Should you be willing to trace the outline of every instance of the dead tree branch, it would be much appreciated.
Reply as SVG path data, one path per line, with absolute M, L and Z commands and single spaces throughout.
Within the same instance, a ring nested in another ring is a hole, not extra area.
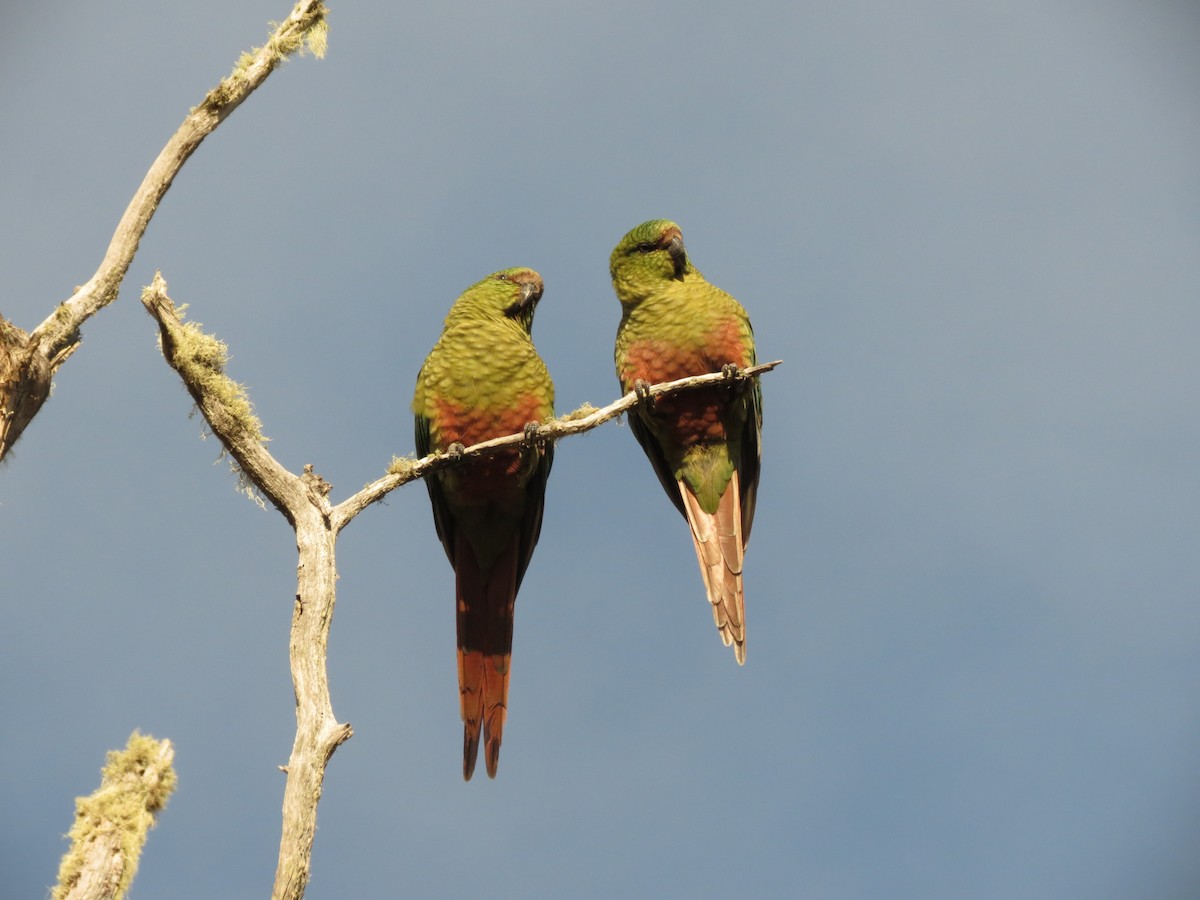
M 147 834 L 175 788 L 176 776 L 172 765 L 174 752 L 169 740 L 160 741 L 134 731 L 124 751 L 110 751 L 103 772 L 101 786 L 90 796 L 77 798 L 75 821 L 69 835 L 73 843 L 61 862 L 57 884 L 51 895 L 54 900 L 118 900 L 126 895 L 134 877 Z
M 152 285 L 143 291 L 142 303 L 159 324 L 162 353 L 170 366 L 176 370 L 207 422 L 236 463 L 242 476 L 283 513 L 294 529 L 299 556 L 297 591 L 294 604 L 289 650 L 296 703 L 297 731 L 286 771 L 281 839 L 273 898 L 302 898 L 309 878 L 317 806 L 322 790 L 326 765 L 336 748 L 353 734 L 350 725 L 337 723 L 332 709 L 326 669 L 326 647 L 336 598 L 335 535 L 329 524 L 328 486 L 309 469 L 299 477 L 280 465 L 265 448 L 261 428 L 243 388 L 223 374 L 228 355 L 224 344 L 201 331 L 196 323 L 183 323 L 180 313 L 166 293 L 167 285 L 158 273 Z
M 8 452 L 48 397 L 55 372 L 80 345 L 80 326 L 115 298 L 153 214 L 185 162 L 205 138 L 221 124 L 288 56 L 306 48 L 318 57 L 324 54 L 326 34 L 326 8 L 321 0 L 300 0 L 263 46 L 242 55 L 230 75 L 221 80 L 185 118 L 154 161 L 118 223 L 97 272 L 29 334 L 0 316 L 0 460 Z
M 464 449 L 456 456 L 435 453 L 417 460 L 394 458 L 386 475 L 373 482 L 332 509 L 333 528 L 338 531 L 366 507 L 382 499 L 390 492 L 406 483 L 423 477 L 440 468 L 456 464 L 458 459 L 492 454 L 502 449 L 519 445 L 531 439 L 524 433 L 518 433 L 478 443 Z M 551 441 L 589 431 L 623 414 L 641 402 L 636 392 L 631 392 L 606 406 L 598 409 L 586 404 L 578 409 L 539 426 L 531 438 L 536 441 Z M 651 398 L 729 381 L 729 376 L 718 372 L 650 385 L 646 395 Z M 742 369 L 732 376 L 738 382 L 754 378 L 781 365 L 782 359 Z

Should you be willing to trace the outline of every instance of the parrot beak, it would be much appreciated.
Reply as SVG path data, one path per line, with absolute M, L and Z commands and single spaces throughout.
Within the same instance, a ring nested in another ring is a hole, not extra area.
M 518 317 L 527 313 L 532 314 L 532 309 L 541 298 L 543 291 L 543 286 L 540 280 L 519 281 L 520 297 L 505 310 L 505 314 L 510 317 Z
M 523 308 L 535 305 L 540 300 L 543 290 L 541 283 L 530 282 L 526 282 L 521 285 L 522 299 L 520 302 Z
M 674 279 L 682 281 L 684 276 L 687 264 L 687 256 L 681 235 L 675 234 L 666 245 L 666 249 L 672 261 L 674 270 Z

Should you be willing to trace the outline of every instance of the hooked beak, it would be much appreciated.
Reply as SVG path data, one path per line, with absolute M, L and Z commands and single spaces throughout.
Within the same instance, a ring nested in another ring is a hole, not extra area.
M 687 256 L 681 235 L 675 234 L 667 244 L 666 249 L 673 263 L 674 275 L 674 279 L 682 281 L 684 276 L 687 264 Z
M 519 282 L 520 297 L 507 308 L 506 312 L 507 316 L 518 316 L 533 308 L 541 298 L 544 289 L 540 282 L 531 280 Z
M 521 288 L 522 298 L 519 302 L 522 308 L 526 308 L 535 304 L 540 300 L 543 290 L 542 285 L 535 282 L 529 281 L 521 284 Z

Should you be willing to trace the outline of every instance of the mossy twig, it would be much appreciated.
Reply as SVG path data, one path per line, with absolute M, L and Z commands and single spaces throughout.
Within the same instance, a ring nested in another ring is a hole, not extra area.
M 97 791 L 76 801 L 76 818 L 68 836 L 73 843 L 60 864 L 57 885 L 51 895 L 54 900 L 118 900 L 126 895 L 135 875 L 147 834 L 175 788 L 176 778 L 172 763 L 174 751 L 169 740 L 160 741 L 134 731 L 124 751 L 110 751 L 102 775 L 101 785 Z

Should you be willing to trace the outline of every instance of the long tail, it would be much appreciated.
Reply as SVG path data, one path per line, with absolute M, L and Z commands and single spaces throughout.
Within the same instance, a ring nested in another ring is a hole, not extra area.
M 458 664 L 461 714 L 464 725 L 463 774 L 465 780 L 472 778 L 482 731 L 487 772 L 492 779 L 496 775 L 506 713 L 516 588 L 517 554 L 516 540 L 494 564 L 486 581 L 482 577 L 472 549 L 461 537 L 456 556 L 456 581 Z
M 745 627 L 743 581 L 743 543 L 739 477 L 735 470 L 728 486 L 722 495 L 715 515 L 705 512 L 683 479 L 679 481 L 679 489 L 692 535 L 699 564 L 716 625 L 725 646 L 733 645 L 738 665 L 745 663 Z

